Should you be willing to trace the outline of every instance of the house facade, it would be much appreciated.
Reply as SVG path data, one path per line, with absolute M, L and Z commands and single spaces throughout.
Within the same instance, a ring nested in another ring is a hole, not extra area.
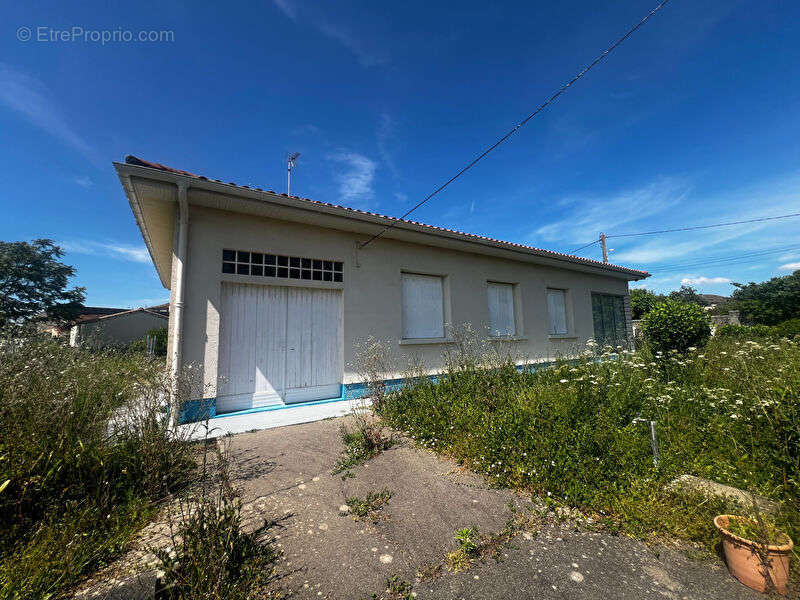
M 396 361 L 392 378 L 400 378 L 411 357 L 417 357 L 433 373 L 441 368 L 441 352 L 451 341 L 451 327 L 467 324 L 492 343 L 505 344 L 526 362 L 544 361 L 572 353 L 590 338 L 626 343 L 632 339 L 628 282 L 649 276 L 646 272 L 272 192 L 209 179 L 130 156 L 116 168 L 163 285 L 171 291 L 168 359 L 174 371 L 190 363 L 202 373 L 204 406 L 218 414 L 345 397 L 357 390 L 361 380 L 353 366 L 356 343 L 371 337 L 387 342 Z M 387 227 L 381 236 L 363 248 L 363 243 Z

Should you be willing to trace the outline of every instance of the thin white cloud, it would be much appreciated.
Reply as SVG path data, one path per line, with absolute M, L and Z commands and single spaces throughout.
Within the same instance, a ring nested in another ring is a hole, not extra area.
M 662 178 L 650 184 L 607 197 L 573 197 L 564 199 L 559 203 L 571 217 L 540 226 L 530 237 L 531 241 L 543 240 L 551 242 L 560 241 L 570 244 L 585 243 L 596 237 L 602 231 L 615 230 L 619 231 L 620 226 L 644 220 L 664 212 L 680 203 L 688 195 L 689 187 L 687 183 L 675 178 Z
M 373 67 L 387 62 L 384 49 L 374 44 L 368 44 L 364 36 L 341 23 L 334 22 L 330 14 L 322 15 L 311 11 L 309 5 L 303 5 L 304 18 L 299 14 L 298 5 L 291 0 L 272 0 L 276 7 L 288 18 L 296 23 L 304 22 L 309 24 L 326 36 L 342 45 L 355 55 L 360 64 L 365 67 Z
M 389 147 L 395 132 L 395 120 L 387 113 L 383 113 L 380 117 L 376 132 L 376 139 L 378 151 L 381 158 L 388 168 L 393 177 L 400 178 L 400 173 L 395 161 L 392 153 Z
M 149 263 L 151 259 L 149 253 L 144 245 L 133 245 L 82 240 L 61 242 L 58 244 L 67 252 L 79 254 L 108 256 L 117 259 L 140 263 Z
M 681 279 L 681 285 L 696 286 L 710 285 L 719 284 L 730 283 L 731 279 L 723 277 L 689 276 L 691 277 L 685 277 Z
M 365 67 L 371 67 L 380 65 L 387 62 L 386 57 L 376 51 L 367 48 L 362 37 L 344 26 L 326 21 L 321 21 L 316 24 L 319 30 L 328 37 L 340 43 L 353 53 L 361 65 Z
M 800 262 L 795 262 L 791 263 L 787 263 L 779 266 L 778 269 L 782 271 L 792 271 L 800 269 Z
M 91 187 L 93 184 L 92 180 L 87 176 L 83 176 L 79 177 L 75 177 L 73 180 L 74 183 L 82 187 L 87 188 Z
M 789 253 L 783 255 L 778 258 L 779 261 L 790 261 L 794 259 L 800 259 L 800 253 Z
M 290 0 L 273 0 L 276 7 L 286 16 L 290 19 L 294 21 L 297 19 L 297 10 L 295 4 Z
M 96 164 L 100 162 L 99 156 L 83 137 L 77 133 L 62 114 L 58 107 L 51 99 L 51 95 L 42 82 L 4 63 L 0 63 L 0 103 L 22 115 L 27 120 L 47 133 L 72 147 Z
M 373 184 L 377 163 L 371 159 L 355 152 L 341 151 L 328 156 L 329 160 L 343 165 L 344 170 L 336 173 L 335 178 L 339 187 L 339 195 L 344 203 L 365 205 L 374 198 Z

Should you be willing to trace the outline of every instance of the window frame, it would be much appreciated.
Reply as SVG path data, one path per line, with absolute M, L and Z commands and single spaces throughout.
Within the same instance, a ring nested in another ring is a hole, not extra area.
M 278 281 L 282 284 L 306 284 L 314 287 L 319 284 L 344 285 L 344 260 L 333 258 L 319 259 L 259 250 L 241 250 L 222 247 L 221 275 L 225 278 L 245 277 L 270 282 Z
M 620 345 L 624 346 L 631 343 L 629 332 L 625 303 L 625 294 L 602 291 L 590 290 L 590 308 L 592 319 L 592 337 L 598 345 L 602 347 L 607 344 L 615 346 Z M 621 313 L 621 321 L 620 319 L 622 338 L 614 337 L 614 343 L 610 344 L 606 339 L 601 340 L 597 339 L 595 325 L 596 323 L 594 311 L 594 302 L 595 296 L 602 298 L 605 297 L 612 297 L 618 299 Z
M 487 300 L 487 309 L 489 318 L 487 328 L 489 340 L 524 340 L 523 329 L 520 291 L 519 282 L 514 282 L 491 280 L 486 280 Z M 490 287 L 493 286 L 509 286 L 511 290 L 513 332 L 509 334 L 499 334 L 494 332 L 492 328 L 492 314 L 490 298 Z
M 450 287 L 449 276 L 443 273 L 422 271 L 417 269 L 408 269 L 402 268 L 399 273 L 400 303 L 400 330 L 399 345 L 448 343 L 453 341 L 449 335 L 448 330 L 450 323 L 451 310 L 450 309 Z M 406 333 L 406 328 L 403 285 L 406 276 L 434 277 L 439 279 L 441 284 L 442 298 L 442 336 L 430 337 L 405 337 Z
M 549 338 L 554 339 L 574 337 L 572 325 L 573 321 L 570 308 L 571 306 L 569 289 L 561 287 L 547 285 L 545 291 L 545 309 L 547 316 L 546 325 Z M 560 293 L 563 300 L 564 332 L 554 332 L 552 326 L 553 322 L 550 307 L 550 298 L 551 292 L 556 292 Z

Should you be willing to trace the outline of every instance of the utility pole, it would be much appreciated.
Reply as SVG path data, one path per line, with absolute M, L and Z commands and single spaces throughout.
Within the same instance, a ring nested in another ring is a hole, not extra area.
M 608 263 L 608 255 L 606 242 L 606 238 L 605 234 L 601 232 L 600 235 L 600 241 L 602 249 L 603 261 L 604 263 Z
M 296 159 L 300 156 L 301 153 L 295 152 L 287 155 L 287 195 L 291 195 L 291 173 L 293 168 L 295 164 Z

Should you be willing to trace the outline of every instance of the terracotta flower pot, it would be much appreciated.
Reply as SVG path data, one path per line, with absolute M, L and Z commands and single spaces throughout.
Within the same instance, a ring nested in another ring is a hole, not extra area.
M 726 562 L 731 574 L 745 585 L 760 592 L 765 592 L 768 588 L 767 573 L 779 594 L 786 594 L 789 571 L 789 565 L 793 542 L 787 535 L 785 544 L 777 545 L 763 545 L 736 535 L 727 529 L 732 520 L 748 521 L 745 517 L 730 515 L 720 515 L 714 518 L 714 523 L 721 535 Z M 766 550 L 767 568 L 762 563 L 760 552 L 763 554 L 762 548 Z

